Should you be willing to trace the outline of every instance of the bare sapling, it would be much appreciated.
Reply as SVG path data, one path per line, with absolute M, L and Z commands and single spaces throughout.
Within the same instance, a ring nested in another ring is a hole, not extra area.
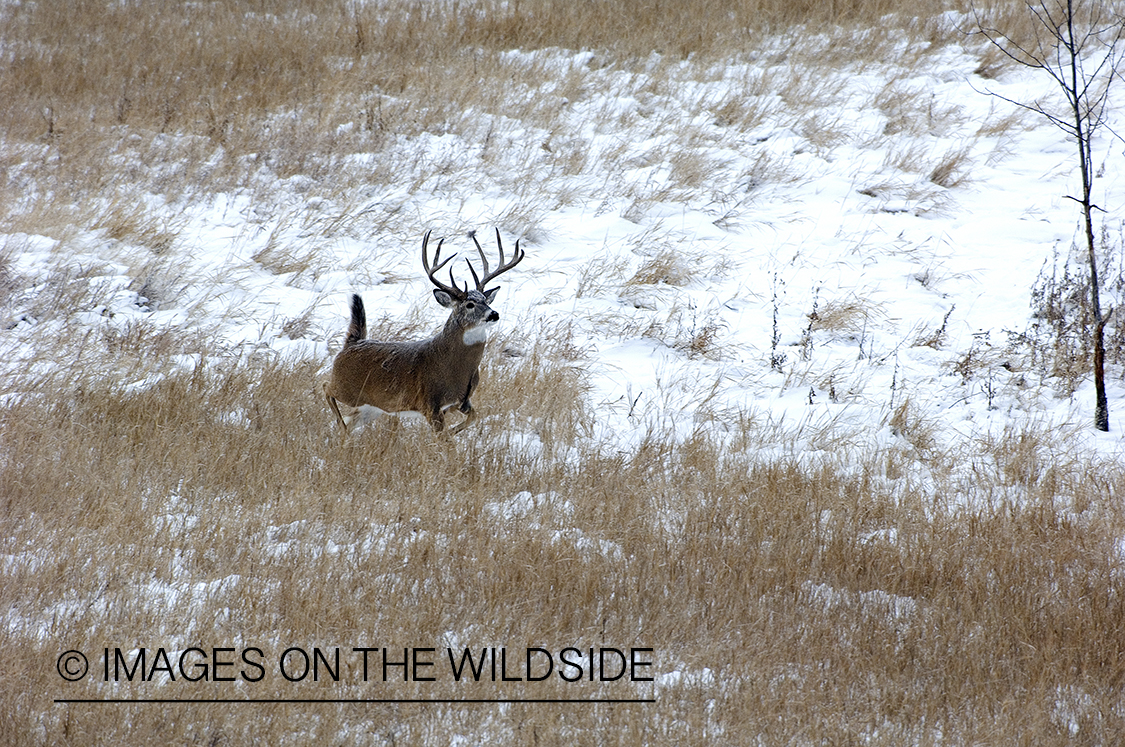
M 1095 389 L 1095 428 L 1102 431 L 1109 430 L 1108 403 L 1104 378 L 1104 329 L 1112 313 L 1101 309 L 1097 256 L 1095 250 L 1094 210 L 1102 210 L 1093 200 L 1094 162 L 1092 144 L 1095 133 L 1105 125 L 1110 85 L 1121 73 L 1124 52 L 1125 22 L 1113 4 L 1095 0 L 1024 0 L 1024 5 L 1032 21 L 1030 39 L 1021 40 L 987 24 L 974 7 L 977 30 L 1008 58 L 1026 67 L 1043 71 L 1053 79 L 1064 95 L 1066 106 L 1061 112 L 1040 102 L 1027 103 L 992 94 L 1009 102 L 1042 115 L 1075 141 L 1081 177 L 1081 196 L 1068 196 L 1081 206 L 1090 284 L 1089 310 L 1092 321 L 1093 370 Z
M 511 261 L 507 261 L 498 229 L 496 235 L 501 265 L 493 270 L 474 233 L 470 233 L 481 259 L 482 277 L 467 260 L 476 288 L 458 287 L 450 268 L 448 285 L 434 276 L 457 255 L 441 260 L 442 239 L 438 244 L 431 264 L 428 254 L 429 230 L 422 241 L 422 262 L 437 302 L 451 311 L 442 330 L 429 339 L 412 341 L 378 341 L 366 339 L 366 317 L 362 298 L 357 294 L 352 295 L 350 323 L 343 348 L 334 361 L 330 378 L 323 387 L 328 402 L 346 436 L 350 424 L 365 406 L 384 413 L 421 415 L 429 421 L 435 432 L 444 431 L 446 411 L 456 406 L 466 417 L 449 432 L 456 435 L 477 417 L 470 400 L 479 382 L 479 368 L 490 329 L 499 321 L 499 314 L 490 306 L 500 288 L 486 288 L 487 284 L 517 265 L 524 257 L 517 240 Z

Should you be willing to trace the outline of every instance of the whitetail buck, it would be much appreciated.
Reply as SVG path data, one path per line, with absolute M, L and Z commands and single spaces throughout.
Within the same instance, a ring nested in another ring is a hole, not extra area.
M 488 260 L 474 234 L 470 233 L 482 261 L 483 278 L 466 259 L 477 288 L 458 288 L 451 267 L 448 286 L 434 277 L 455 255 L 441 262 L 440 255 L 443 240 L 439 242 L 431 265 L 428 255 L 429 230 L 422 241 L 422 262 L 428 278 L 435 287 L 433 294 L 438 303 L 452 310 L 443 328 L 437 335 L 425 340 L 395 342 L 367 340 L 365 310 L 359 294 L 352 295 L 351 319 L 343 349 L 335 359 L 330 380 L 324 384 L 324 393 L 344 432 L 363 406 L 369 406 L 386 413 L 415 413 L 424 415 L 437 433 L 444 429 L 446 410 L 456 405 L 466 418 L 450 432 L 459 433 L 477 417 L 469 400 L 479 381 L 479 367 L 490 327 L 499 322 L 499 314 L 490 307 L 499 288 L 485 289 L 488 283 L 517 265 L 524 257 L 517 240 L 512 260 L 506 261 L 498 228 L 496 234 L 501 265 L 490 272 Z

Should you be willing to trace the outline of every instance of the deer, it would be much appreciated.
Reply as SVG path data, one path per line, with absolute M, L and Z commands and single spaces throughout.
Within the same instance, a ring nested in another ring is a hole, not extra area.
M 517 240 L 512 258 L 507 260 L 499 232 L 496 228 L 500 265 L 493 270 L 473 231 L 470 235 L 480 256 L 483 277 L 479 276 L 466 257 L 476 288 L 458 287 L 450 267 L 448 285 L 434 276 L 457 256 L 441 259 L 443 239 L 439 241 L 431 263 L 427 249 L 432 231 L 426 231 L 422 241 L 422 264 L 428 279 L 434 285 L 433 294 L 436 301 L 451 312 L 442 330 L 428 339 L 409 341 L 379 341 L 366 339 L 366 318 L 363 300 L 359 294 L 352 294 L 351 316 L 343 347 L 334 360 L 330 378 L 323 385 L 324 394 L 346 438 L 350 424 L 366 405 L 383 413 L 420 415 L 427 419 L 435 434 L 444 431 L 446 411 L 456 406 L 466 417 L 448 432 L 454 436 L 475 421 L 476 413 L 470 400 L 479 382 L 479 368 L 490 329 L 499 322 L 499 315 L 491 306 L 500 287 L 486 288 L 488 284 L 517 265 L 525 256 Z

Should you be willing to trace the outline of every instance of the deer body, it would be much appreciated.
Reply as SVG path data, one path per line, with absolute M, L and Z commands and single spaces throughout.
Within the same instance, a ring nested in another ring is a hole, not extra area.
M 484 266 L 485 279 L 481 281 L 470 265 L 477 289 L 457 288 L 450 271 L 451 286 L 433 279 L 434 273 L 451 260 L 440 262 L 440 242 L 431 268 L 426 252 L 429 233 L 423 239 L 423 263 L 430 280 L 435 284 L 434 297 L 442 305 L 452 310 L 440 333 L 426 340 L 399 342 L 366 340 L 366 313 L 359 294 L 352 296 L 350 324 L 343 348 L 334 361 L 330 380 L 324 386 L 325 397 L 346 435 L 350 421 L 366 406 L 388 413 L 417 413 L 425 417 L 437 433 L 445 428 L 445 411 L 456 405 L 466 418 L 451 431 L 456 434 L 476 418 L 470 399 L 479 381 L 479 368 L 490 328 L 499 321 L 499 314 L 490 306 L 499 288 L 484 290 L 485 283 L 516 265 L 523 257 L 517 242 L 515 257 L 505 265 L 502 243 L 500 247 L 501 267 L 489 274 L 487 259 L 477 243 Z

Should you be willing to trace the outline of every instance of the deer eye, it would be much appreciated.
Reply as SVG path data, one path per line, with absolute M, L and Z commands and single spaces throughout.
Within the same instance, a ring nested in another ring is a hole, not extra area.
M 466 304 L 466 308 L 471 309 L 475 308 L 475 302 L 470 301 Z

